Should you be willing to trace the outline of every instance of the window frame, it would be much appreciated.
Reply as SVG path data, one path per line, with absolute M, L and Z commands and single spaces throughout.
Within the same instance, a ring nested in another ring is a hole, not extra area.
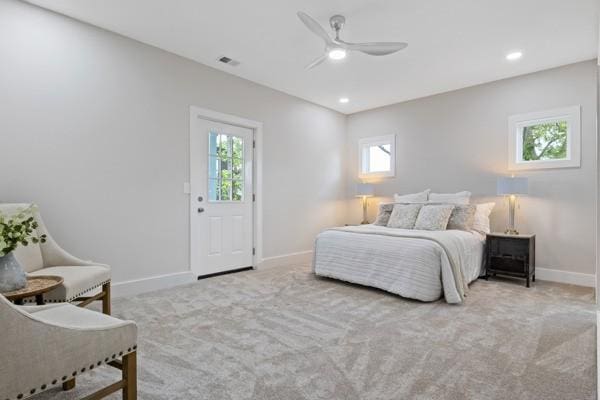
M 358 142 L 358 175 L 360 179 L 379 178 L 384 178 L 395 177 L 396 163 L 396 134 L 389 134 L 391 135 L 386 135 L 362 138 Z M 369 148 L 374 146 L 390 144 L 390 168 L 388 171 L 364 172 L 363 168 L 365 160 L 363 158 L 363 150 L 367 147 Z
M 581 161 L 581 107 L 579 105 L 567 107 L 516 115 L 509 117 L 508 155 L 508 170 L 525 170 L 559 168 L 575 168 L 580 167 Z M 522 159 L 523 133 L 523 127 L 558 121 L 567 121 L 567 156 L 565 159 L 547 160 L 534 160 L 528 161 Z

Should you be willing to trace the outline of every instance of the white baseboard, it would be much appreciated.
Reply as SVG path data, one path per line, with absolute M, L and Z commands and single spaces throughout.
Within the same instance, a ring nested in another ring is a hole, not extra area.
M 591 287 L 595 287 L 596 281 L 595 275 L 591 274 L 586 274 L 552 269 L 542 268 L 536 268 L 536 279 L 555 282 L 571 284 L 581 286 Z
M 175 273 L 162 275 L 139 279 L 113 283 L 111 289 L 111 296 L 116 297 L 131 296 L 147 292 L 168 288 L 188 283 L 195 282 L 198 278 L 190 271 L 186 271 Z
M 257 269 L 274 268 L 272 267 L 287 266 L 301 264 L 312 263 L 313 251 L 308 249 L 307 251 L 303 251 L 265 258 L 261 261 L 257 267 Z

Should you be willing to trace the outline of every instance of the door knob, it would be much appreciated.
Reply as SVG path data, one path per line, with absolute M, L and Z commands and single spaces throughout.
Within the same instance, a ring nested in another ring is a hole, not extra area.
M 198 213 L 201 213 L 205 211 L 204 208 L 199 208 L 197 209 Z
M 201 196 L 199 196 L 197 200 L 199 201 L 197 202 L 202 202 L 203 201 L 203 197 Z

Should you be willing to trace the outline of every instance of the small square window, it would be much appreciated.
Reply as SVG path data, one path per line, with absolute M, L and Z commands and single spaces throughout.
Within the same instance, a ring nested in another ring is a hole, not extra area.
M 553 168 L 580 167 L 580 106 L 566 108 L 526 114 L 509 117 L 509 170 L 521 170 Z
M 375 137 L 359 139 L 359 178 L 368 178 L 391 177 L 395 176 L 395 135 L 377 136 Z

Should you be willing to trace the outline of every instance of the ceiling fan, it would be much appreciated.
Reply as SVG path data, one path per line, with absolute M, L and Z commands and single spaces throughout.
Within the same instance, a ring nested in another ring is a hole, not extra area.
M 335 32 L 335 37 L 331 38 L 323 27 L 313 18 L 303 12 L 297 12 L 299 18 L 309 30 L 325 41 L 325 53 L 313 61 L 304 68 L 309 69 L 313 68 L 320 64 L 328 58 L 335 60 L 340 60 L 346 57 L 348 51 L 359 51 L 372 56 L 381 56 L 394 53 L 407 47 L 409 44 L 402 42 L 382 42 L 360 43 L 351 43 L 343 41 L 340 37 L 340 32 L 346 21 L 344 16 L 340 15 L 334 15 L 329 19 L 330 26 Z

